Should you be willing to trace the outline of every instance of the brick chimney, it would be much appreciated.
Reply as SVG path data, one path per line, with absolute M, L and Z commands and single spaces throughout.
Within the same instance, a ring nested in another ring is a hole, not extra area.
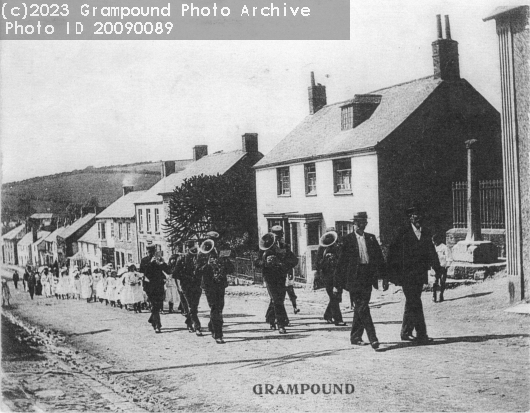
M 443 80 L 459 80 L 460 78 L 459 65 L 458 44 L 459 43 L 451 39 L 451 34 L 449 16 L 445 14 L 445 26 L 446 38 L 444 39 L 442 35 L 442 28 L 441 15 L 437 15 L 437 27 L 438 39 L 432 43 L 433 54 L 434 74 L 435 78 L 440 78 Z
M 193 160 L 196 161 L 197 161 L 203 157 L 208 155 L 208 146 L 206 145 L 197 145 L 193 147 Z
M 310 113 L 311 115 L 319 111 L 323 107 L 327 105 L 326 91 L 326 87 L 320 84 L 315 84 L 314 72 L 311 72 L 311 85 L 308 89 L 309 105 Z
M 123 186 L 123 196 L 127 195 L 129 193 L 134 191 L 134 186 Z
M 242 137 L 242 148 L 243 152 L 258 152 L 258 134 L 256 133 L 245 133 Z
M 164 178 L 170 175 L 175 172 L 175 162 L 173 161 L 162 161 L 161 164 L 161 178 Z M 124 188 L 124 196 L 125 194 L 125 186 Z

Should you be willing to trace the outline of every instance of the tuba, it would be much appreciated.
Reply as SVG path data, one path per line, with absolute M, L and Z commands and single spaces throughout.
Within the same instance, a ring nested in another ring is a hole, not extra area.
M 337 232 L 333 231 L 329 231 L 327 232 L 321 236 L 319 243 L 320 246 L 325 248 L 329 247 L 333 245 L 337 242 L 338 238 L 338 236 Z
M 267 233 L 261 237 L 259 241 L 259 246 L 260 250 L 265 251 L 270 249 L 274 245 L 276 241 L 276 236 L 271 233 Z
M 206 239 L 200 246 L 198 252 L 202 253 L 203 254 L 208 254 L 214 250 L 215 248 L 215 243 L 214 241 L 210 239 Z

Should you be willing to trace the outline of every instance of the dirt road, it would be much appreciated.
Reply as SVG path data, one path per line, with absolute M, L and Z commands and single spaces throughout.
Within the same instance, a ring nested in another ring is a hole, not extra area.
M 321 319 L 327 299 L 324 291 L 310 292 L 297 289 L 302 312 L 295 316 L 286 304 L 292 325 L 286 336 L 271 332 L 263 321 L 268 301 L 265 290 L 258 287 L 229 287 L 225 310 L 225 345 L 217 345 L 210 336 L 198 337 L 186 331 L 182 316 L 178 314 L 164 315 L 162 334 L 155 334 L 147 322 L 148 314 L 136 314 L 97 303 L 70 300 L 62 301 L 40 297 L 33 301 L 19 290 L 14 295 L 14 308 L 9 311 L 16 317 L 47 331 L 57 331 L 65 337 L 64 344 L 72 349 L 70 361 L 79 367 L 96 372 L 99 379 L 118 387 L 132 401 L 150 410 L 221 411 L 480 411 L 528 411 L 530 407 L 529 362 L 529 335 L 530 317 L 505 312 L 507 292 L 506 280 L 501 278 L 447 291 L 445 303 L 433 304 L 427 292 L 423 297 L 429 336 L 436 338 L 431 345 L 417 346 L 398 340 L 404 300 L 401 292 L 373 293 L 371 309 L 382 351 L 376 353 L 369 347 L 353 347 L 348 343 L 352 312 L 345 309 L 346 327 L 329 326 Z M 203 296 L 199 315 L 205 327 L 208 320 L 208 306 Z

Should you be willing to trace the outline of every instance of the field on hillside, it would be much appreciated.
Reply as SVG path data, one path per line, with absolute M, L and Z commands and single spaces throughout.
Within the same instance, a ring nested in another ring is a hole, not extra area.
M 98 200 L 99 206 L 106 207 L 119 198 L 122 194 L 122 186 L 131 185 L 137 190 L 146 190 L 160 180 L 160 162 L 146 163 L 98 168 L 88 168 L 49 176 L 33 178 L 23 181 L 5 184 L 2 187 L 2 209 L 3 221 L 22 213 L 21 203 L 26 202 L 30 204 L 32 212 L 52 212 L 58 214 L 62 214 L 69 203 L 83 204 L 94 197 Z M 185 163 L 179 162 L 177 166 L 180 171 Z

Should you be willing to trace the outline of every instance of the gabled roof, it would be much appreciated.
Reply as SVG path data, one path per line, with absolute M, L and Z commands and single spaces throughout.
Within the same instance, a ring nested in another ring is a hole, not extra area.
M 23 224 L 17 227 L 16 227 L 2 236 L 3 239 L 6 240 L 12 240 L 17 238 L 21 232 L 25 230 L 25 225 Z
M 79 242 L 83 242 L 97 245 L 99 243 L 98 232 L 97 224 L 95 224 L 77 241 Z
M 263 158 L 254 166 L 258 168 L 269 167 L 276 165 L 334 156 L 365 150 L 371 150 L 399 126 L 427 99 L 442 82 L 443 80 L 430 76 L 371 92 L 370 94 L 381 95 L 381 102 L 370 118 L 353 129 L 341 131 L 341 108 L 354 100 L 350 100 L 325 106 L 316 113 L 307 117 Z
M 57 239 L 57 235 L 62 236 L 62 233 L 66 227 L 59 227 L 46 237 L 45 241 L 48 242 L 55 242 Z
M 30 231 L 19 241 L 18 245 L 31 245 L 33 242 L 33 235 L 31 231 Z M 37 234 L 37 242 L 43 238 L 47 237 L 50 233 L 51 232 L 45 231 L 38 231 Z
M 133 191 L 124 196 L 121 197 L 100 213 L 96 218 L 133 218 L 135 215 L 135 208 L 134 203 L 147 191 Z
M 185 179 L 200 175 L 222 175 L 225 173 L 246 155 L 248 154 L 240 149 L 235 151 L 225 152 L 220 151 L 204 157 L 188 165 L 184 170 L 172 174 L 161 180 L 148 190 L 146 191 L 144 195 L 135 202 L 135 204 L 156 203 L 161 203 L 163 200 L 161 194 L 168 194 L 173 192 L 174 188 L 179 186 L 183 183 Z
M 38 245 L 39 244 L 44 241 L 51 233 L 48 231 L 39 231 L 37 234 L 37 240 L 34 244 Z
M 64 239 L 65 239 L 69 237 L 74 234 L 74 233 L 85 225 L 91 220 L 95 218 L 96 214 L 95 213 L 91 213 L 84 216 L 73 223 L 69 226 L 64 228 L 64 231 L 59 235 Z
M 29 218 L 36 219 L 49 219 L 53 218 L 54 214 L 52 213 L 36 213 L 30 216 L 32 217 Z

